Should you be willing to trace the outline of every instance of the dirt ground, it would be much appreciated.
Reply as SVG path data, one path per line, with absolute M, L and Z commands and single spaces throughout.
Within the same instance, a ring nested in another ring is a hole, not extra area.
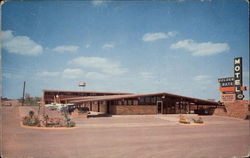
M 239 156 L 247 156 L 249 149 L 249 144 L 250 140 L 249 133 L 249 121 L 236 119 L 227 117 L 209 116 L 204 116 L 205 125 L 201 126 L 179 126 L 174 117 L 176 116 L 160 115 L 138 116 L 126 116 L 100 117 L 85 119 L 74 119 L 77 124 L 77 128 L 73 129 L 51 130 L 22 128 L 20 125 L 22 110 L 20 107 L 14 105 L 10 107 L 5 106 L 1 108 L 2 124 L 2 137 L 1 152 L 4 157 L 13 158 L 104 158 L 129 158 L 133 157 L 146 158 L 164 158 L 168 157 L 175 158 L 217 158 Z

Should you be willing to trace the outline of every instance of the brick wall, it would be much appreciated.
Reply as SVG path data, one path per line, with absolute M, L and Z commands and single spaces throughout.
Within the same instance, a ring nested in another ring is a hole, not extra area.
M 105 113 L 107 113 L 107 105 L 105 104 L 100 104 L 100 112 Z
M 222 112 L 218 109 L 219 108 L 215 109 L 215 111 L 214 115 L 227 116 L 243 119 L 246 119 L 248 114 L 249 114 L 248 108 L 248 104 L 249 104 L 247 100 L 237 100 L 233 102 L 226 102 L 224 103 L 226 111 L 226 115 L 222 114 L 224 113 Z
M 227 116 L 227 111 L 225 107 L 219 107 L 215 109 L 213 114 L 219 116 Z
M 246 100 L 239 100 L 231 103 L 229 102 L 230 103 L 225 103 L 225 107 L 227 110 L 228 116 L 244 119 L 247 117 L 248 113 L 248 101 Z
M 124 115 L 132 115 L 149 114 L 156 114 L 157 112 L 157 106 L 155 105 L 113 105 L 111 106 L 110 107 L 110 112 L 111 114 Z
M 87 118 L 88 114 L 87 113 L 81 114 L 79 113 L 77 109 L 75 109 L 71 114 L 72 117 L 75 118 Z
M 96 104 L 92 104 L 92 111 L 98 112 L 98 105 Z

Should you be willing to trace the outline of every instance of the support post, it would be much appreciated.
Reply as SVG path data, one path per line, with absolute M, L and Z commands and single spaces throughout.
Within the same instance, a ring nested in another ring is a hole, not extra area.
M 100 112 L 100 106 L 99 101 L 97 101 L 98 105 L 98 112 Z
M 92 111 L 92 102 L 90 100 L 89 104 L 90 102 L 90 111 Z
M 191 110 L 190 103 L 190 102 L 188 102 L 189 111 L 189 115 Z

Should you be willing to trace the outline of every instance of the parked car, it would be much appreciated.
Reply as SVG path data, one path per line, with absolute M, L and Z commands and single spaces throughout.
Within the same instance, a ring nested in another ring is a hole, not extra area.
M 195 114 L 202 115 L 211 115 L 211 113 L 209 109 L 202 109 L 204 108 L 196 110 L 195 109 Z

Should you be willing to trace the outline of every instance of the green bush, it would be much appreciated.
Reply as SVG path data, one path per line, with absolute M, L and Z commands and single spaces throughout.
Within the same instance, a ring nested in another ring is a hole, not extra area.
M 194 123 L 199 123 L 200 124 L 204 123 L 204 122 L 200 116 L 197 120 L 195 119 L 193 119 Z
M 178 121 L 181 123 L 186 124 L 190 124 L 190 122 L 188 121 Z
M 179 123 L 187 124 L 191 124 L 190 123 L 189 119 L 182 115 L 180 115 Z
M 34 114 L 34 111 L 29 111 L 29 117 L 32 118 L 33 118 Z
M 76 124 L 74 123 L 76 122 L 70 121 L 68 123 L 68 127 L 75 127 Z
M 22 121 L 23 123 L 23 125 L 32 126 L 40 126 L 40 122 L 38 118 L 39 117 L 35 117 L 25 116 Z

